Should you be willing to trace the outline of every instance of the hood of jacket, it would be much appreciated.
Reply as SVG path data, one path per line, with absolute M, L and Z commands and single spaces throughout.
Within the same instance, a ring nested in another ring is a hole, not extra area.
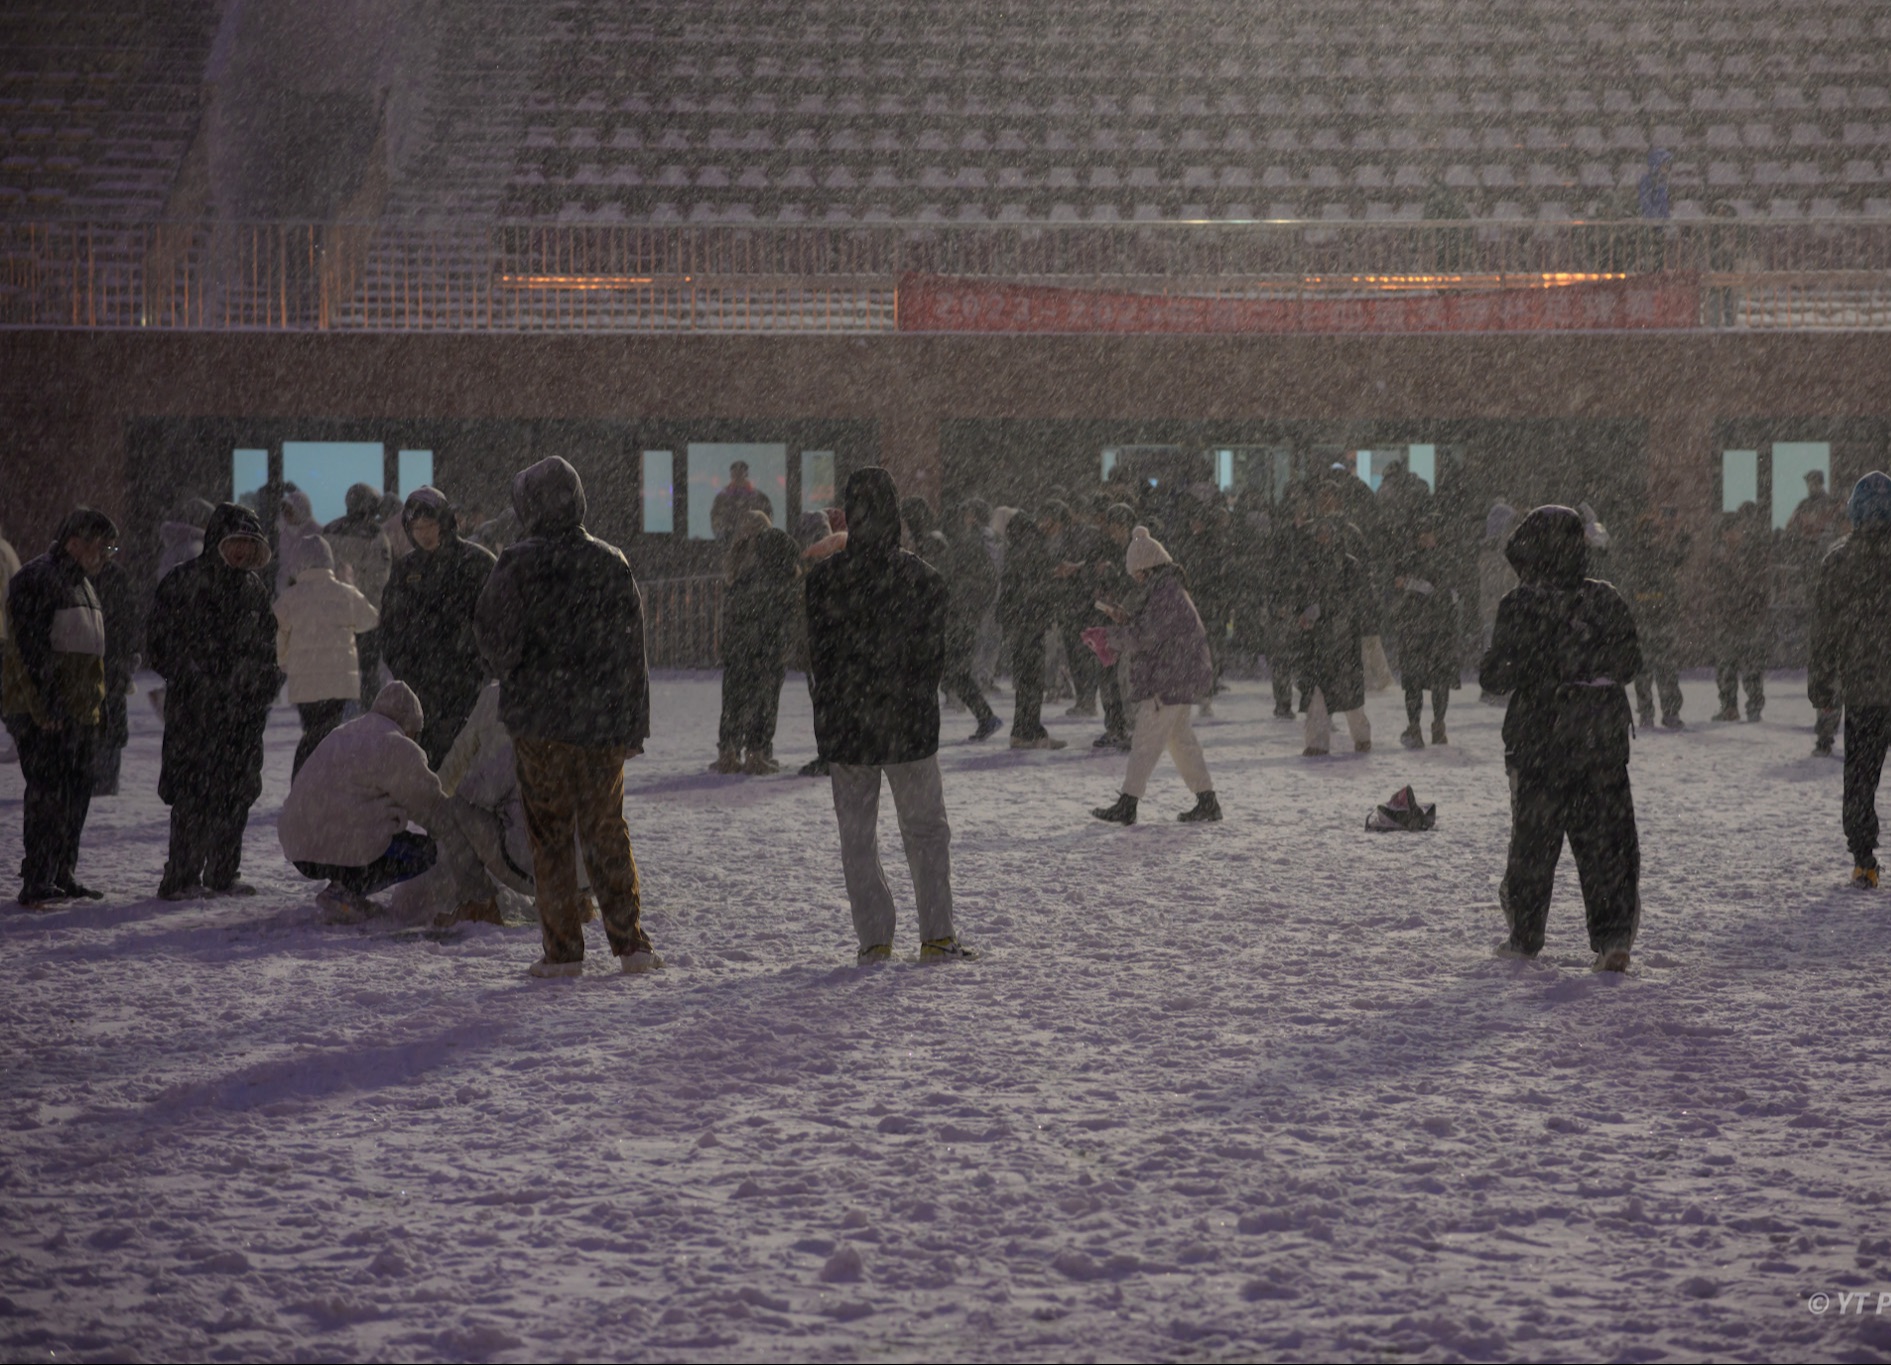
M 312 502 L 308 494 L 299 488 L 286 493 L 284 497 L 285 505 L 281 515 L 282 523 L 289 527 L 298 528 L 313 522 Z
M 511 491 L 513 507 L 528 536 L 540 536 L 582 529 L 588 507 L 581 480 L 574 467 L 561 457 L 551 456 L 519 472 L 514 478 Z
M 869 466 L 854 471 L 847 481 L 843 503 L 849 537 L 848 554 L 857 556 L 889 558 L 899 549 L 901 523 L 897 492 L 891 474 L 882 467 Z
M 401 509 L 401 527 L 406 531 L 417 516 L 431 516 L 439 523 L 443 545 L 458 537 L 457 518 L 445 495 L 436 488 L 428 485 L 416 489 L 408 495 Z
M 344 515 L 348 518 L 365 519 L 376 515 L 382 498 L 381 490 L 367 483 L 355 483 L 348 488 L 344 496 Z
M 1872 471 L 1859 479 L 1850 496 L 1848 504 L 1848 515 L 1854 527 L 1861 531 L 1884 533 L 1891 529 L 1891 476 L 1881 471 Z
M 424 712 L 418 697 L 406 683 L 397 680 L 385 684 L 377 694 L 370 712 L 385 717 L 395 722 L 406 735 L 417 735 L 424 726 Z
M 226 502 L 217 506 L 213 511 L 203 533 L 203 555 L 211 555 L 216 553 L 223 540 L 230 538 L 251 538 L 264 547 L 267 556 L 268 545 L 261 521 L 253 511 L 239 504 Z M 266 567 L 269 561 L 267 557 L 259 567 Z M 222 563 L 220 556 L 215 562 Z
M 1523 581 L 1554 587 L 1572 588 L 1581 584 L 1587 573 L 1588 550 L 1583 519 L 1575 509 L 1558 505 L 1546 505 L 1534 509 L 1521 520 L 1505 549 L 1505 556 Z

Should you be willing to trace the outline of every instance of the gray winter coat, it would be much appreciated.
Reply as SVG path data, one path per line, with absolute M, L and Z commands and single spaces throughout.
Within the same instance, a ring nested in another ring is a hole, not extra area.
M 1145 596 L 1129 622 L 1109 629 L 1107 637 L 1112 650 L 1129 656 L 1129 702 L 1155 698 L 1165 704 L 1194 703 L 1212 695 L 1213 669 L 1204 626 L 1179 569 L 1173 565 L 1160 565 L 1150 573 Z

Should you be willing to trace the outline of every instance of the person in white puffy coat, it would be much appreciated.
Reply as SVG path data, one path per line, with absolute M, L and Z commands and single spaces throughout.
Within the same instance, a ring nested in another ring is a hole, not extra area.
M 275 602 L 278 663 L 287 675 L 286 698 L 298 708 L 304 730 L 293 761 L 292 782 L 323 738 L 341 722 L 348 701 L 357 697 L 361 687 L 356 635 L 377 628 L 380 614 L 359 590 L 335 578 L 331 549 L 318 537 L 305 545 L 306 564 Z

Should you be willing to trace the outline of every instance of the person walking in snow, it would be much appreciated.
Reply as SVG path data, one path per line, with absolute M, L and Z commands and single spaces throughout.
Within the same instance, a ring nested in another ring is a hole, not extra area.
M 1565 836 L 1577 864 L 1596 970 L 1626 971 L 1640 919 L 1638 837 L 1628 771 L 1631 718 L 1625 683 L 1643 667 L 1636 626 L 1628 606 L 1610 584 L 1586 576 L 1587 556 L 1581 516 L 1573 509 L 1552 505 L 1533 510 L 1520 522 L 1505 551 L 1521 582 L 1502 601 L 1480 674 L 1485 689 L 1509 695 L 1503 731 L 1514 815 L 1507 864 L 1499 895 L 1510 933 L 1500 952 L 1532 958 L 1542 949 L 1554 876 Z
M 1050 542 L 1036 517 L 1021 509 L 1008 520 L 999 602 L 999 615 L 1011 661 L 1014 692 L 1014 710 L 1010 746 L 1019 749 L 1062 749 L 1067 742 L 1051 737 L 1042 722 L 1046 664 L 1045 637 L 1053 623 L 1058 597 Z
M 1854 860 L 1853 885 L 1875 889 L 1881 879 L 1875 853 L 1879 832 L 1875 800 L 1891 736 L 1891 602 L 1891 475 L 1873 470 L 1856 483 L 1847 506 L 1853 531 L 1829 550 L 1821 563 L 1815 599 L 1808 684 L 1809 700 L 1822 713 L 1836 711 L 1842 694 L 1844 709 L 1843 831 Z
M 789 533 L 772 526 L 764 513 L 753 511 L 730 544 L 721 644 L 723 666 L 722 701 L 715 772 L 766 776 L 780 771 L 772 752 L 792 624 L 798 603 L 799 550 Z
M 1740 687 L 1746 685 L 1748 721 L 1760 721 L 1765 702 L 1764 678 L 1771 628 L 1769 593 L 1771 573 L 1770 538 L 1755 502 L 1723 516 L 1709 559 L 1707 616 L 1720 708 L 1712 719 L 1721 723 L 1740 720 Z
M 323 533 L 333 557 L 336 578 L 354 587 L 378 615 L 392 567 L 392 551 L 380 517 L 381 491 L 368 483 L 357 483 L 346 490 L 344 516 L 326 524 Z M 358 696 L 363 710 L 370 708 L 379 691 L 381 654 L 378 626 L 361 632 L 355 640 L 360 686 Z
M 303 731 L 292 761 L 292 781 L 323 739 L 340 724 L 348 702 L 357 698 L 361 690 L 359 640 L 378 625 L 379 615 L 362 592 L 337 578 L 327 540 L 307 547 L 307 564 L 275 602 L 277 660 L 287 677 L 286 698 L 297 707 Z
M 1097 819 L 1128 825 L 1135 824 L 1139 805 L 1158 759 L 1166 749 L 1197 802 L 1177 818 L 1186 823 L 1220 821 L 1222 815 L 1200 744 L 1192 732 L 1193 707 L 1212 694 L 1215 674 L 1206 629 L 1188 591 L 1184 571 L 1144 526 L 1136 526 L 1125 554 L 1125 568 L 1140 590 L 1134 611 L 1115 605 L 1109 613 L 1117 624 L 1101 629 L 1101 641 L 1112 656 L 1128 656 L 1128 700 L 1135 710 L 1127 772 L 1117 802 L 1092 812 Z
M 99 899 L 102 895 L 75 880 L 79 845 L 94 789 L 93 756 L 105 702 L 107 637 L 103 611 L 93 581 L 117 550 L 118 529 L 106 514 L 81 506 L 65 517 L 49 550 L 9 575 L 5 601 L 6 633 L 0 673 L 0 714 L 16 749 L 25 781 L 20 906 L 38 908 L 76 898 Z
M 891 789 L 914 888 L 923 960 L 972 957 L 954 935 L 949 830 L 937 757 L 949 592 L 942 575 L 899 546 L 901 528 L 896 487 L 886 469 L 866 466 L 850 475 L 843 496 L 850 537 L 846 549 L 810 570 L 805 583 L 815 733 L 820 756 L 828 763 L 845 881 L 862 963 L 890 958 L 896 922 L 894 902 L 878 853 L 877 818 L 883 780 Z
M 1348 550 L 1348 535 L 1357 533 L 1334 512 L 1316 516 L 1299 539 L 1291 612 L 1301 639 L 1293 672 L 1302 695 L 1305 714 L 1305 756 L 1324 756 L 1330 751 L 1333 713 L 1344 715 L 1355 752 L 1371 750 L 1370 722 L 1364 710 L 1365 680 L 1362 647 L 1362 601 L 1367 591 L 1365 570 L 1358 557 Z
M 641 595 L 622 551 L 585 532 L 586 498 L 576 469 L 554 455 L 517 474 L 510 492 L 526 536 L 507 549 L 477 600 L 477 638 L 488 668 L 499 678 L 501 719 L 513 740 L 519 785 L 531 838 L 544 957 L 529 970 L 537 977 L 580 975 L 585 953 L 574 837 L 600 908 L 610 948 L 626 973 L 662 967 L 641 922 L 641 884 L 623 811 L 625 762 L 640 753 L 650 732 L 650 701 Z
M 983 504 L 973 501 L 961 507 L 953 534 L 938 533 L 938 559 L 928 561 L 945 575 L 949 595 L 945 645 L 944 691 L 967 707 L 976 722 L 971 742 L 982 742 L 1003 727 L 975 678 L 978 632 L 996 597 L 998 579 L 986 539 L 984 525 L 987 518 Z
M 451 871 L 458 902 L 457 910 L 440 918 L 443 925 L 463 921 L 502 923 L 493 885 L 462 822 L 488 817 L 445 793 L 415 739 L 424 725 L 421 705 L 407 685 L 393 681 L 382 688 L 369 712 L 330 731 L 315 747 L 287 795 L 278 820 L 278 837 L 284 854 L 303 876 L 327 881 L 316 902 L 332 920 L 355 921 L 379 912 L 369 897 L 384 887 L 420 874 L 441 858 Z M 410 822 L 428 831 L 420 836 L 406 830 Z
M 474 632 L 474 611 L 496 561 L 490 552 L 460 538 L 455 511 L 441 491 L 427 485 L 409 494 L 402 510 L 402 527 L 414 548 L 394 564 L 383 596 L 379 630 L 383 656 L 394 678 L 408 683 L 420 700 L 427 718 L 420 743 L 436 769 L 476 702 L 488 673 Z
M 159 794 L 171 808 L 169 854 L 157 894 L 165 900 L 181 900 L 205 894 L 250 894 L 254 889 L 239 879 L 243 835 L 250 807 L 261 793 L 263 737 L 269 709 L 283 681 L 274 650 L 276 627 L 269 587 L 260 574 L 271 562 L 261 520 L 247 508 L 227 502 L 215 508 L 205 529 L 205 548 L 196 559 L 173 570 L 159 584 L 146 635 L 150 666 L 165 680 L 167 689 Z
M 1423 515 L 1411 524 L 1412 537 L 1405 550 L 1394 558 L 1392 586 L 1395 594 L 1391 613 L 1399 649 L 1399 669 L 1408 723 L 1400 741 L 1405 748 L 1423 748 L 1425 741 L 1420 727 L 1425 691 L 1432 692 L 1431 744 L 1444 746 L 1448 741 L 1445 719 L 1450 691 L 1460 685 L 1458 594 L 1448 583 L 1435 520 Z

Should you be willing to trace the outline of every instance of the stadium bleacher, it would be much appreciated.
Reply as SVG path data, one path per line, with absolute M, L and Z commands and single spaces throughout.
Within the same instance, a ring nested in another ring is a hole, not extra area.
M 218 17 L 214 0 L 85 0 L 81 3 L 34 3 L 30 0 L 0 2 L 0 218 L 72 218 L 145 221 L 160 216 L 197 129 L 203 106 L 205 68 Z
M 589 221 L 1115 220 L 1217 218 L 1626 218 L 1638 215 L 1636 188 L 1652 148 L 1668 148 L 1674 216 L 1813 217 L 1891 214 L 1886 158 L 1891 155 L 1891 10 L 1875 0 L 1803 0 L 1783 3 L 1593 0 L 1532 7 L 1446 0 L 1387 9 L 1363 4 L 1053 3 L 1006 9 L 976 2 L 759 4 L 726 0 L 563 0 L 545 9 L 548 31 L 502 210 L 505 217 Z

